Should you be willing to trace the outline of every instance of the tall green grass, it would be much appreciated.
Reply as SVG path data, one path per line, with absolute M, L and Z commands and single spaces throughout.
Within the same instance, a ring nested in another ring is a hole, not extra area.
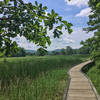
M 75 65 L 80 63 L 87 58 L 86 56 L 82 57 L 78 55 L 79 56 L 75 56 L 75 55 L 73 56 L 50 56 L 38 57 L 32 56 L 34 57 L 16 58 L 9 58 L 5 59 L 1 58 L 0 63 L 0 100 L 62 100 L 63 94 L 67 83 L 68 77 L 67 72 L 69 68 Z
M 96 67 L 94 63 L 90 63 L 92 64 L 87 65 L 84 70 L 85 74 L 86 73 L 93 83 L 95 87 L 99 94 L 100 96 L 100 67 L 99 69 L 97 65 Z

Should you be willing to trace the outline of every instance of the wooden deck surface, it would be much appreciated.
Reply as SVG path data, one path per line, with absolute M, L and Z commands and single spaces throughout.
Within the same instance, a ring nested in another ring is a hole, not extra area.
M 80 64 L 72 68 L 69 73 L 70 74 L 70 78 L 71 78 L 69 87 L 67 96 L 67 100 L 97 100 L 96 96 L 90 83 L 88 79 L 81 71 L 82 67 L 90 62 L 91 61 L 87 61 L 87 62 Z

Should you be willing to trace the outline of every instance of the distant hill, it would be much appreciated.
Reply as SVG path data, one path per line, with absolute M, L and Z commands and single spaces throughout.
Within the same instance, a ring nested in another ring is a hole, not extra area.
M 56 49 L 53 51 L 61 52 L 62 49 Z
M 36 53 L 36 50 L 25 50 L 27 54 L 28 53 Z M 61 52 L 62 49 L 54 49 L 56 50 L 48 51 L 50 53 L 53 51 Z
M 52 54 L 52 51 L 61 52 L 62 49 L 54 49 L 56 50 L 48 51 L 48 54 Z

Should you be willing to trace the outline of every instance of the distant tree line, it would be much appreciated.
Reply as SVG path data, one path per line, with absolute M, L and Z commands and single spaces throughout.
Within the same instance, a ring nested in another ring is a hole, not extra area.
M 19 47 L 20 48 L 17 48 L 16 54 L 15 52 L 11 52 L 9 56 L 12 57 L 19 57 L 32 56 L 34 55 L 39 56 L 52 55 L 68 55 L 81 54 L 90 54 L 91 53 L 91 49 L 89 47 L 85 46 L 82 47 L 78 49 L 73 49 L 72 47 L 68 46 L 65 48 L 64 48 L 57 50 L 52 51 L 48 51 L 43 48 L 36 49 L 38 50 L 33 52 L 28 51 L 23 48 Z M 6 56 L 8 57 L 8 55 L 3 55 Z
M 55 51 L 51 51 L 53 52 L 50 54 L 55 55 L 67 55 L 80 54 L 90 54 L 91 51 L 89 47 L 85 46 L 82 47 L 78 49 L 73 49 L 72 47 L 68 46 L 64 49 L 63 47 L 60 51 L 53 50 Z

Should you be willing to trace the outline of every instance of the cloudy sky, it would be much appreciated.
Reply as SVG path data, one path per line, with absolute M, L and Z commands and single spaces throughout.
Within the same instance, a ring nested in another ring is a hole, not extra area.
M 73 32 L 70 36 L 66 31 L 63 31 L 64 34 L 62 35 L 60 39 L 54 39 L 52 35 L 52 34 L 50 35 L 52 43 L 50 47 L 48 47 L 48 50 L 52 50 L 56 49 L 65 48 L 66 46 L 70 46 L 74 48 L 79 48 L 81 46 L 80 43 L 81 40 L 86 40 L 88 38 L 93 36 L 93 33 L 88 33 L 88 34 L 82 30 L 85 27 L 87 27 L 87 23 L 89 19 L 88 20 L 88 15 L 89 15 L 91 10 L 88 6 L 88 0 L 71 0 L 70 2 L 67 0 L 37 0 L 38 2 L 43 4 L 43 5 L 48 7 L 47 13 L 48 12 L 50 12 L 52 8 L 53 9 L 58 13 L 59 13 L 59 15 L 63 16 L 63 19 L 68 21 L 72 23 L 73 25 Z M 21 37 L 16 37 L 15 39 L 19 45 L 20 46 L 25 48 L 26 49 L 32 50 L 36 50 L 38 47 L 32 43 L 29 43 L 24 37 L 20 38 Z M 34 0 L 23 0 L 26 2 L 30 2 L 34 3 Z M 52 31 L 47 33 L 49 33 L 49 34 L 53 32 Z

